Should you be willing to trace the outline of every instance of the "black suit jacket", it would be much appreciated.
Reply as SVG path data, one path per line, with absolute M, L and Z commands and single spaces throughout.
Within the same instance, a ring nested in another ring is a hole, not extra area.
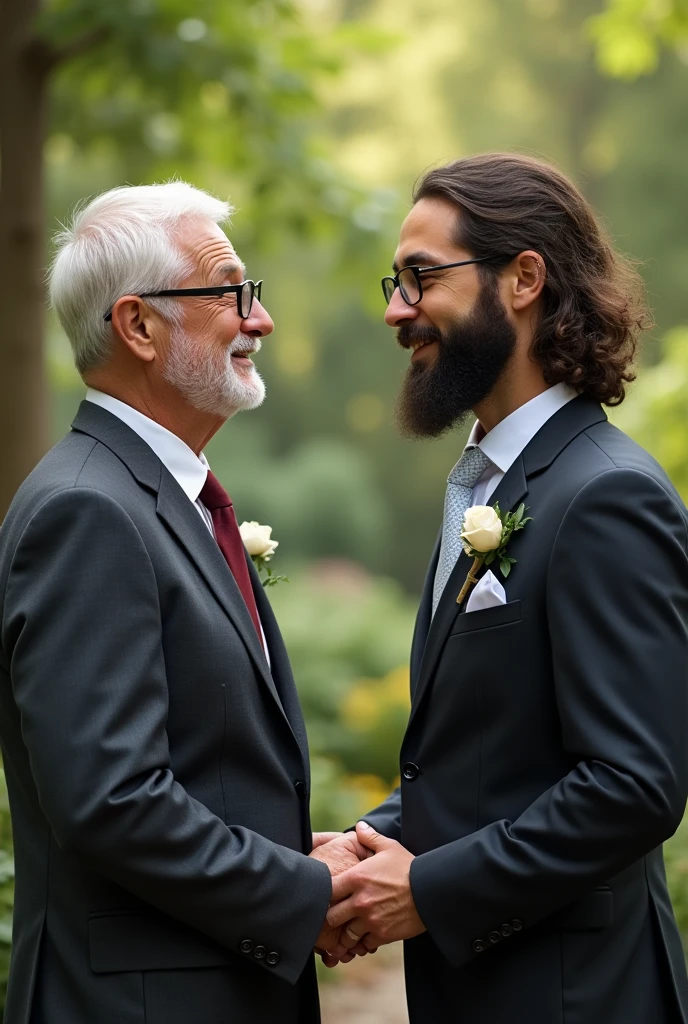
M 512 511 L 523 500 L 533 521 L 513 537 L 508 551 L 518 560 L 505 584 L 508 604 L 467 614 L 456 600 L 471 561 L 460 556 L 431 624 L 430 608 L 437 549 L 430 567 L 415 632 L 412 655 L 412 710 L 401 753 L 401 787 L 367 820 L 417 854 L 410 871 L 413 895 L 428 932 L 405 944 L 410 1021 L 473 1024 L 508 1019 L 537 1024 L 658 1024 L 688 1020 L 688 986 L 683 954 L 666 887 L 661 847 L 682 819 L 688 787 L 688 516 L 681 500 L 655 460 L 611 425 L 599 405 L 579 396 L 547 422 L 506 474 L 489 502 Z
M 312 950 L 332 893 L 327 867 L 304 856 L 312 848 L 308 806 L 309 774 L 306 735 L 287 658 L 271 609 L 250 563 L 258 606 L 273 662 L 270 671 L 242 597 L 216 543 L 191 502 L 145 442 L 109 412 L 87 402 L 82 404 L 70 434 L 47 455 L 19 490 L 0 532 L 0 731 L 13 821 L 16 861 L 15 925 L 6 1019 L 13 1024 L 219 1024 L 276 1020 L 311 1024 L 319 1019 Z

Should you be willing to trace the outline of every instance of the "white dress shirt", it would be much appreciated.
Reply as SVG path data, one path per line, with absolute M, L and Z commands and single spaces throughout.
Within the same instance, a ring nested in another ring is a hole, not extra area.
M 200 501 L 199 496 L 204 485 L 210 467 L 203 453 L 198 456 L 190 449 L 182 439 L 152 419 L 118 399 L 94 389 L 88 388 L 85 399 L 107 410 L 121 420 L 141 437 L 150 447 L 175 479 L 189 499 L 196 507 L 207 527 L 214 536 L 214 530 L 210 513 Z
M 544 424 L 560 409 L 577 396 L 577 392 L 564 383 L 559 383 L 527 402 L 501 421 L 478 442 L 481 431 L 479 421 L 474 424 L 466 446 L 471 447 L 477 444 L 492 463 L 485 471 L 473 489 L 471 505 L 487 505 L 491 496 L 509 468 Z
M 118 418 L 138 434 L 149 446 L 171 474 L 197 510 L 211 534 L 215 537 L 215 533 L 211 514 L 198 498 L 205 482 L 210 467 L 204 454 L 196 455 L 181 438 L 147 416 L 118 399 L 94 389 L 88 388 L 86 395 L 86 400 L 103 408 Z M 263 646 L 269 661 L 266 641 L 261 625 Z

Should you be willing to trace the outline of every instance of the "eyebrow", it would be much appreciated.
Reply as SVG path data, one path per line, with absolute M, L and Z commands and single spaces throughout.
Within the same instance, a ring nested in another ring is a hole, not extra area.
M 425 265 L 430 266 L 437 265 L 442 263 L 442 259 L 427 252 L 421 250 L 409 254 L 404 258 L 403 267 L 414 266 L 421 266 Z M 391 264 L 395 273 L 399 271 L 400 267 L 396 260 Z
M 237 257 L 237 261 L 228 262 L 224 264 L 216 270 L 213 276 L 219 280 L 229 276 L 234 273 L 240 272 L 245 279 L 246 268 L 243 262 Z

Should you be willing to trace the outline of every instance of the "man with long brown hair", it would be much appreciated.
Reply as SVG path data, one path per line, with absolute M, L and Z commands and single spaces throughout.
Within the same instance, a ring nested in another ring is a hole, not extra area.
M 688 988 L 684 958 L 666 887 L 661 846 L 683 818 L 688 784 L 688 512 L 660 466 L 608 420 L 602 406 L 622 402 L 639 333 L 648 325 L 640 279 L 629 263 L 617 255 L 582 196 L 568 179 L 546 163 L 506 153 L 460 160 L 424 176 L 402 228 L 392 277 L 383 280 L 388 321 L 412 359 L 399 400 L 399 421 L 407 436 L 433 438 L 462 423 L 471 409 L 477 418 L 463 454 L 449 476 L 442 527 L 425 584 L 411 655 L 412 710 L 401 753 L 401 786 L 357 828 L 360 841 L 377 854 L 335 879 L 329 923 L 342 928 L 341 949 L 364 937 L 369 947 L 404 938 L 408 991 L 411 1024 L 514 1019 L 525 1024 L 667 1024 L 688 1019 Z

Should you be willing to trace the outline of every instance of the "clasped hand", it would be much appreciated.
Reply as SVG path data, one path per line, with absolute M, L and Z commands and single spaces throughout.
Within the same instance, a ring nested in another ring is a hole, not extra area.
M 358 822 L 355 833 L 315 833 L 312 856 L 326 863 L 332 875 L 332 901 L 316 947 L 327 967 L 331 967 L 377 949 L 381 945 L 413 937 L 423 932 L 425 928 L 417 912 L 411 891 L 409 874 L 413 855 L 397 842 L 380 835 L 364 822 Z

